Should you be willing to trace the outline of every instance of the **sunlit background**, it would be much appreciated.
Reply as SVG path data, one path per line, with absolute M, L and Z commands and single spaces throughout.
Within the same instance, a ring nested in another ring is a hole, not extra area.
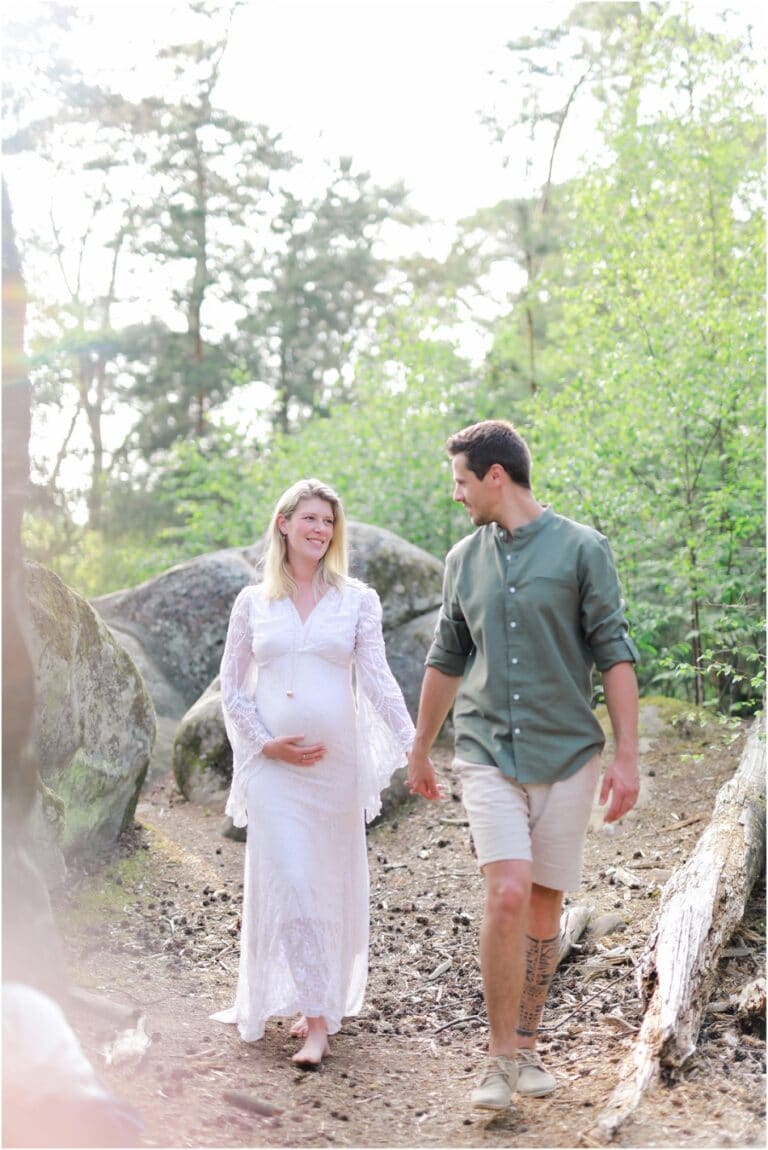
M 190 555 L 258 538 L 276 492 L 299 472 L 316 471 L 339 486 L 353 517 L 392 529 L 439 558 L 467 525 L 450 501 L 442 442 L 453 427 L 484 414 L 510 416 L 531 430 L 542 494 L 614 536 L 643 634 L 656 652 L 660 618 L 677 653 L 654 678 L 733 645 L 752 608 L 701 606 L 720 620 L 710 643 L 686 638 L 692 616 L 657 603 L 660 559 L 679 546 L 673 599 L 700 601 L 701 587 L 688 568 L 701 566 L 730 506 L 715 449 L 726 423 L 734 441 L 719 456 L 751 489 L 740 498 L 757 511 L 756 471 L 740 462 L 762 385 L 762 238 L 765 18 L 753 4 L 569 4 L 208 2 L 182 4 L 9 4 L 3 14 L 5 174 L 29 297 L 27 337 L 33 386 L 32 499 L 24 526 L 30 552 L 88 595 L 135 583 Z M 655 477 L 653 494 L 626 438 L 634 431 Z M 702 546 L 689 553 L 683 544 L 690 529 L 702 532 Z M 752 575 L 731 591 L 752 600 Z M 690 501 L 699 499 L 702 511 L 686 526 Z M 716 250 L 727 270 L 700 258 Z M 752 542 L 742 556 L 754 571 Z

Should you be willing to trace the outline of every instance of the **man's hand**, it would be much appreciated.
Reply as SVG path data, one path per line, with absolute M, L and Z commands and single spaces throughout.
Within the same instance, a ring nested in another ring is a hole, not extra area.
M 610 796 L 610 805 L 603 819 L 607 823 L 615 822 L 633 808 L 639 795 L 638 750 L 638 693 L 634 666 L 629 662 L 623 660 L 603 672 L 603 682 L 605 697 L 614 736 L 615 754 L 604 775 L 599 800 L 601 805 L 605 804 Z
M 418 794 L 429 800 L 440 800 L 443 796 L 442 788 L 437 780 L 432 762 L 427 755 L 412 749 L 408 757 L 407 785 L 412 794 Z
M 634 758 L 616 758 L 607 767 L 603 779 L 599 797 L 599 804 L 604 806 L 610 797 L 610 804 L 604 816 L 604 823 L 615 822 L 629 812 L 634 806 L 639 795 L 640 783 L 637 763 Z

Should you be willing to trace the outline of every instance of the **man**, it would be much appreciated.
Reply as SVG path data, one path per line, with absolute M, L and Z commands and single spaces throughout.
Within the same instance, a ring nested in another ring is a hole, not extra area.
M 630 811 L 638 796 L 636 650 L 628 635 L 616 572 L 607 540 L 592 528 L 561 517 L 533 496 L 530 479 L 531 460 L 527 444 L 509 422 L 489 420 L 468 427 L 447 440 L 455 486 L 453 498 L 464 505 L 478 530 L 460 541 L 447 555 L 442 606 L 424 677 L 408 776 L 411 791 L 433 800 L 441 794 L 428 754 L 452 706 L 454 710 L 455 761 L 485 890 L 485 909 L 480 938 L 480 960 L 490 1031 L 489 1054 L 471 1098 L 474 1107 L 505 1110 L 514 1091 L 539 1097 L 553 1092 L 557 1083 L 535 1052 L 536 1034 L 557 960 L 563 893 L 579 886 L 584 842 L 597 783 L 604 736 L 591 708 L 593 666 L 602 672 L 604 692 L 615 741 L 615 756 L 606 769 L 600 793 L 610 823 Z

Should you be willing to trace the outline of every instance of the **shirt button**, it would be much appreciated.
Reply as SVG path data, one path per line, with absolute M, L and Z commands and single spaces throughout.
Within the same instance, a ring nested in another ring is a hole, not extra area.
M 506 555 L 506 559 L 508 562 L 511 558 L 511 555 L 509 554 Z
M 515 621 L 512 621 L 510 624 L 510 628 L 516 628 L 517 625 Z
M 516 588 L 513 586 L 512 585 L 509 589 L 510 593 L 514 594 L 516 592 Z
M 514 693 L 516 694 L 513 694 L 513 699 L 514 701 L 518 701 L 520 697 L 518 693 Z
M 515 735 L 519 735 L 521 732 L 520 728 L 514 728 L 514 733 Z
M 518 663 L 518 659 L 517 657 L 513 657 L 511 661 L 513 664 L 517 664 Z

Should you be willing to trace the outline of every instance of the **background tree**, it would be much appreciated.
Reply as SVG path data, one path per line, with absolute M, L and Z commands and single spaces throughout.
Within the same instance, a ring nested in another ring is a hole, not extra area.
M 40 461 L 59 489 L 62 531 L 52 540 L 31 517 L 26 537 L 72 584 L 93 593 L 143 578 L 194 552 L 249 541 L 260 533 L 278 490 L 311 469 L 338 485 L 353 516 L 389 527 L 441 556 L 468 524 L 451 502 L 443 440 L 455 427 L 487 415 L 513 418 L 535 446 L 537 492 L 557 507 L 606 531 L 617 551 L 636 634 L 644 650 L 643 683 L 727 708 L 756 706 L 761 694 L 763 528 L 764 208 L 760 65 L 749 39 L 695 26 L 695 5 L 579 4 L 557 27 L 510 44 L 490 125 L 510 174 L 510 196 L 462 220 L 445 256 L 436 258 L 427 229 L 410 231 L 410 254 L 389 262 L 383 254 L 394 225 L 414 223 L 401 187 L 380 188 L 348 159 L 334 165 L 327 187 L 308 194 L 300 164 L 284 152 L 276 133 L 233 117 L 218 105 L 230 8 L 208 1 L 179 10 L 193 22 L 162 55 L 166 75 L 151 89 L 82 81 L 63 65 L 40 85 L 48 104 L 20 103 L 27 127 L 40 123 L 38 146 L 61 93 L 56 76 L 70 78 L 70 114 L 60 120 L 90 166 L 82 212 L 60 213 L 45 243 L 41 221 L 26 235 L 37 389 L 35 417 L 62 415 L 59 445 L 80 408 L 66 451 Z M 79 526 L 70 467 L 78 452 L 105 478 L 89 509 L 100 530 Z M 578 137 L 590 146 L 563 182 L 559 159 Z M 94 280 L 90 251 L 100 248 L 115 255 L 116 270 Z M 491 347 L 483 363 L 468 361 L 482 340 Z M 94 447 L 100 419 L 104 463 Z
M 262 380 L 272 387 L 275 398 L 271 416 L 276 427 L 285 432 L 314 412 L 327 413 L 330 401 L 347 396 L 353 350 L 387 300 L 384 285 L 389 264 L 376 252 L 383 225 L 397 219 L 407 223 L 405 186 L 399 184 L 384 188 L 373 184 L 368 173 L 354 170 L 351 158 L 342 157 L 332 171 L 330 182 L 322 195 L 305 201 L 287 193 L 271 225 L 275 247 L 253 266 L 245 297 L 247 315 L 241 330 L 261 348 Z
M 623 116 L 613 108 L 607 124 L 614 161 L 573 186 L 564 209 L 580 221 L 567 252 L 563 282 L 548 285 L 562 300 L 561 342 L 573 349 L 578 374 L 559 394 L 536 408 L 536 440 L 547 445 L 549 485 L 616 541 L 640 639 L 648 652 L 653 681 L 686 683 L 694 700 L 736 703 L 752 696 L 761 665 L 760 584 L 763 525 L 762 471 L 764 351 L 764 276 L 763 129 L 723 42 L 696 34 L 686 22 L 654 13 L 642 29 L 643 84 L 651 79 L 658 98 L 651 107 L 637 82 Z
M 113 407 L 114 384 L 112 310 L 117 301 L 118 270 L 134 221 L 134 199 L 127 189 L 130 176 L 135 174 L 136 157 L 131 119 L 125 103 L 98 84 L 88 81 L 67 55 L 67 39 L 77 25 L 76 10 L 61 6 L 44 6 L 30 23 L 12 19 L 7 26 L 3 79 L 4 153 L 22 158 L 29 178 L 52 188 L 46 220 L 20 244 L 31 280 L 45 283 L 45 298 L 32 298 L 30 310 L 33 323 L 31 364 L 36 418 L 63 425 L 59 445 L 43 459 L 36 460 L 35 477 L 48 496 L 36 502 L 63 511 L 61 471 L 75 457 L 89 456 L 90 468 L 82 489 L 90 522 L 100 527 L 105 474 L 109 468 L 109 455 L 105 442 L 105 424 Z
M 151 190 L 138 217 L 133 247 L 146 275 L 155 267 L 168 277 L 170 318 L 137 325 L 128 331 L 123 353 L 132 378 L 127 397 L 139 415 L 123 450 L 135 449 L 146 459 L 180 439 L 204 436 L 210 429 L 210 413 L 230 397 L 234 388 L 252 378 L 259 365 L 247 342 L 237 337 L 238 318 L 243 315 L 244 269 L 260 258 L 256 245 L 266 228 L 278 194 L 272 182 L 293 167 L 296 159 L 280 145 L 279 136 L 263 125 L 252 125 L 216 106 L 216 91 L 233 8 L 224 10 L 225 24 L 220 6 L 192 5 L 205 24 L 199 39 L 170 46 L 161 54 L 171 69 L 161 95 L 142 101 L 141 133 L 149 158 L 147 173 Z
M 300 475 L 316 474 L 337 488 L 351 517 L 389 528 L 439 557 L 464 533 L 465 523 L 450 499 L 450 477 L 443 445 L 448 434 L 474 417 L 481 400 L 470 381 L 470 368 L 449 341 L 424 335 L 425 317 L 410 309 L 381 318 L 373 346 L 357 360 L 354 395 L 292 432 L 278 432 L 263 447 L 249 447 L 233 428 L 220 435 L 215 446 L 181 445 L 176 452 L 177 470 L 166 479 L 166 496 L 173 491 L 180 525 L 168 531 L 176 546 L 193 555 L 212 546 L 248 545 L 265 530 L 277 496 Z

